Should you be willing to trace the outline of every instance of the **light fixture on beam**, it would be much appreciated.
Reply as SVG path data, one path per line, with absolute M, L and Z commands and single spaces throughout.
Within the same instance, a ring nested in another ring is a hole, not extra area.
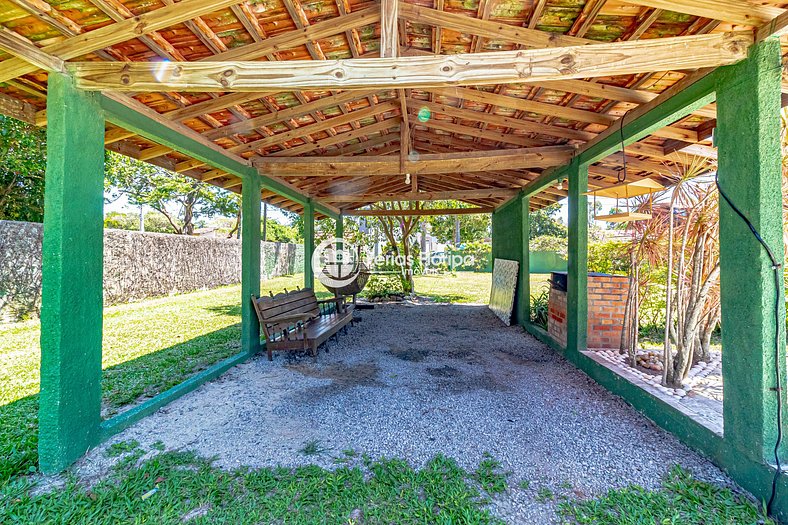
M 585 193 L 594 197 L 594 220 L 617 223 L 650 220 L 652 217 L 653 201 L 653 194 L 664 189 L 662 185 L 648 178 L 644 178 L 639 180 L 630 182 L 624 182 Z M 619 202 L 624 199 L 627 211 L 605 215 L 596 215 L 596 197 L 612 198 L 616 199 L 616 209 L 619 209 Z M 632 211 L 630 202 L 630 198 L 648 195 L 648 212 L 636 211 Z
M 623 163 L 623 168 L 619 174 L 617 184 L 585 193 L 594 197 L 593 208 L 594 219 L 607 222 L 618 223 L 648 220 L 652 218 L 654 192 L 664 189 L 662 185 L 648 178 L 644 178 L 631 182 L 627 181 L 627 160 L 625 146 L 624 122 L 629 110 L 619 120 L 620 126 L 619 130 Z M 597 215 L 596 197 L 616 198 L 616 211 L 620 210 L 619 203 L 623 198 L 626 205 L 626 211 L 604 215 Z M 631 198 L 648 194 L 648 212 L 632 211 L 630 202 Z

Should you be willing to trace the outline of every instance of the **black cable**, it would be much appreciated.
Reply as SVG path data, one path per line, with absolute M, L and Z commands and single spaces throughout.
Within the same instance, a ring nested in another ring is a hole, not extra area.
M 776 496 L 777 486 L 781 470 L 779 451 L 783 437 L 782 426 L 782 394 L 780 364 L 780 330 L 781 322 L 780 318 L 781 290 L 780 284 L 782 264 L 777 259 L 771 249 L 751 222 L 734 204 L 720 186 L 718 171 L 715 175 L 715 183 L 719 193 L 731 208 L 746 224 L 756 239 L 765 250 L 770 258 L 774 274 L 775 296 L 775 369 L 777 404 L 777 437 L 774 449 L 774 455 L 776 466 L 776 471 L 772 481 L 772 490 L 767 506 L 767 514 L 772 515 L 772 506 Z

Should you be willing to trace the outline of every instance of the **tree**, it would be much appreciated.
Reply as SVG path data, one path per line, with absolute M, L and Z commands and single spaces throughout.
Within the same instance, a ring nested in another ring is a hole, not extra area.
M 124 213 L 122 212 L 110 212 L 105 215 L 104 224 L 105 228 L 139 231 L 139 214 L 131 212 Z M 144 216 L 144 224 L 146 232 L 168 233 L 175 233 L 167 220 L 160 214 L 156 212 L 147 212 Z
M 36 222 L 43 222 L 44 200 L 44 177 L 46 169 L 46 135 L 45 131 L 12 118 L 0 115 L 0 188 L 0 219 Z
M 561 204 L 556 203 L 530 213 L 530 235 L 531 239 L 542 236 L 548 236 L 566 238 L 568 233 L 566 225 L 554 216 L 561 210 Z
M 491 227 L 491 214 L 474 214 L 472 215 L 461 215 L 457 216 L 451 215 L 429 216 L 424 219 L 430 226 L 432 235 L 442 244 L 455 244 L 455 221 L 459 220 L 460 226 L 460 238 L 462 242 L 472 242 L 481 241 L 490 237 Z M 448 208 L 452 209 L 467 208 L 472 206 L 459 201 L 440 201 L 425 203 L 425 208 Z
M 421 221 L 421 216 L 376 216 L 372 222 L 377 222 L 399 262 L 398 269 L 403 291 L 407 293 L 412 293 L 416 290 L 413 278 L 413 269 L 414 265 L 412 239 L 414 233 Z M 373 209 L 393 211 L 402 210 L 415 210 L 420 208 L 420 202 L 383 202 L 372 205 Z
M 130 203 L 135 206 L 148 205 L 166 218 L 176 234 L 193 235 L 197 217 L 228 216 L 238 216 L 240 208 L 240 197 L 202 182 L 167 170 L 108 151 L 105 162 L 106 174 L 105 185 L 112 201 L 122 196 L 126 196 Z

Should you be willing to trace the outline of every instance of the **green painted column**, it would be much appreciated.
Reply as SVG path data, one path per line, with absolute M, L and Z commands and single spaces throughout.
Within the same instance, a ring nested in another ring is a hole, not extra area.
M 530 277 L 529 245 L 530 241 L 530 198 L 526 197 L 520 198 L 521 214 L 521 245 L 520 268 L 520 280 L 518 310 L 517 316 L 520 326 L 530 322 L 530 298 L 531 294 Z
M 335 232 L 335 236 L 337 239 L 344 240 L 344 215 L 340 214 L 336 219 Z M 340 251 L 344 249 L 344 242 L 340 242 L 335 248 Z
M 568 241 L 567 339 L 567 354 L 571 355 L 586 349 L 587 323 L 587 253 L 588 231 L 588 197 L 582 194 L 587 191 L 588 183 L 588 165 L 582 164 L 575 158 L 568 167 Z
M 251 301 L 251 296 L 260 296 L 261 275 L 261 177 L 255 173 L 250 173 L 243 178 L 242 191 L 242 259 L 241 282 L 242 329 L 241 340 L 242 351 L 252 354 L 260 351 L 260 325 Z
M 315 249 L 315 228 L 314 205 L 310 199 L 304 206 L 303 218 L 304 224 L 304 282 L 306 288 L 314 288 L 314 271 L 311 258 Z
M 777 299 L 771 262 L 744 222 L 724 201 L 720 198 L 720 245 L 723 361 L 725 438 L 738 450 L 754 459 L 772 462 L 777 430 L 776 417 L 778 394 L 786 410 L 786 391 L 785 316 L 783 299 L 779 300 L 780 341 L 775 341 L 775 303 Z M 747 60 L 719 70 L 717 93 L 718 119 L 716 133 L 720 185 L 731 200 L 750 220 L 782 263 L 783 257 L 780 128 L 781 88 L 781 57 L 779 40 L 773 39 L 754 45 Z M 782 392 L 776 392 L 775 364 L 781 368 Z M 778 283 L 782 287 L 782 272 Z
M 39 417 L 39 465 L 43 473 L 56 473 L 70 465 L 98 441 L 101 403 L 103 292 L 103 234 L 104 120 L 99 101 L 100 94 L 78 91 L 67 76 L 50 72 L 48 83 L 47 112 L 47 157 L 42 265 L 41 356 L 41 387 Z

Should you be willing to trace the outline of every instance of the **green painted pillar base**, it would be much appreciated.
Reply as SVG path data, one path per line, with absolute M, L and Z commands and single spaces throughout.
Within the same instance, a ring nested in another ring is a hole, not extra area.
M 314 288 L 314 271 L 312 263 L 312 258 L 315 248 L 315 214 L 313 201 L 309 200 L 304 206 L 304 212 L 303 216 L 304 226 L 304 286 L 307 288 Z
M 586 349 L 587 329 L 587 256 L 588 232 L 588 198 L 584 194 L 588 187 L 588 166 L 581 164 L 576 158 L 568 168 L 568 183 L 569 187 L 568 204 L 568 266 L 567 299 L 567 354 L 575 354 Z
M 63 470 L 81 456 L 98 441 L 101 401 L 103 294 L 103 236 L 104 120 L 99 101 L 100 94 L 78 91 L 67 76 L 50 73 L 48 83 L 47 157 L 42 268 L 41 349 L 41 387 L 39 417 L 39 462 L 42 473 L 55 473 Z
M 243 178 L 242 193 L 242 271 L 241 278 L 242 298 L 242 326 L 241 345 L 243 351 L 251 354 L 260 351 L 260 326 L 250 298 L 260 296 L 261 273 L 261 177 L 253 172 Z
M 522 324 L 521 316 L 523 301 L 528 301 L 527 294 L 524 290 L 523 269 L 523 251 L 522 236 L 523 220 L 521 199 L 511 199 L 511 201 L 498 209 L 492 214 L 492 252 L 493 264 L 495 259 L 517 260 L 520 265 L 517 288 L 515 294 L 515 306 L 512 313 L 511 324 Z
M 777 430 L 777 397 L 781 395 L 784 408 L 784 418 L 788 419 L 786 392 L 785 316 L 783 294 L 777 299 L 771 262 L 744 222 L 721 197 L 720 208 L 720 278 L 722 309 L 722 327 L 725 439 L 751 459 L 772 463 Z M 780 129 L 781 88 L 781 57 L 779 41 L 775 39 L 758 43 L 750 49 L 750 57 L 743 62 L 719 70 L 717 93 L 718 117 L 716 138 L 719 149 L 719 181 L 723 190 L 737 207 L 748 217 L 782 263 L 783 258 Z M 775 364 L 780 366 L 782 378 L 781 393 L 772 389 L 776 387 Z M 775 340 L 775 301 L 779 302 L 779 341 Z M 779 287 L 783 286 L 782 272 L 779 272 Z

